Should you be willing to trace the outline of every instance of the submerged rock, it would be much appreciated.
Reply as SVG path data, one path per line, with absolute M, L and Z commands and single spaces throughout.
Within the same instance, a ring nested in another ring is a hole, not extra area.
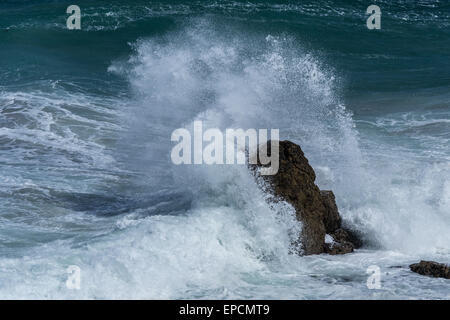
M 423 260 L 418 263 L 410 265 L 410 269 L 414 272 L 423 275 L 435 277 L 439 277 L 443 278 L 450 279 L 450 267 L 447 265 L 439 263 L 432 261 L 425 261 Z
M 360 243 L 356 236 L 348 230 L 342 229 L 342 220 L 339 214 L 334 195 L 332 191 L 321 191 L 315 183 L 316 175 L 300 147 L 292 142 L 288 141 L 279 141 L 279 169 L 277 174 L 270 176 L 261 176 L 265 181 L 269 183 L 271 191 L 276 198 L 282 199 L 289 203 L 295 208 L 297 219 L 302 222 L 303 228 L 301 242 L 303 248 L 302 253 L 307 255 L 324 253 L 335 254 L 340 254 L 353 252 L 353 249 L 359 247 Z M 328 234 L 334 239 L 329 243 L 325 243 L 325 235 Z M 267 147 L 269 153 L 270 151 L 270 142 Z M 255 167 L 263 167 L 258 163 Z

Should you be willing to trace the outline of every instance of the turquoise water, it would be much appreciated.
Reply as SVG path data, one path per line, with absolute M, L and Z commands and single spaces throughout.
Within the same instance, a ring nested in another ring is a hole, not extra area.
M 449 1 L 373 1 L 382 9 L 381 30 L 367 30 L 367 1 L 83 1 L 1 1 L 0 7 L 0 298 L 209 298 L 368 299 L 449 298 L 449 280 L 421 277 L 410 272 L 407 265 L 424 258 L 450 263 L 450 9 Z M 280 137 L 300 143 L 317 174 L 317 184 L 323 189 L 333 189 L 345 224 L 365 234 L 366 246 L 350 255 L 338 257 L 324 256 L 296 257 L 288 254 L 292 231 L 297 227 L 289 207 L 269 208 L 262 193 L 244 167 L 173 166 L 170 161 L 171 131 L 189 125 L 198 118 L 217 128 L 280 128 Z M 81 9 L 81 30 L 66 30 L 66 7 L 76 3 Z M 80 291 L 66 288 L 67 266 L 79 265 L 82 277 Z M 369 290 L 366 285 L 368 265 L 381 267 L 381 290 Z

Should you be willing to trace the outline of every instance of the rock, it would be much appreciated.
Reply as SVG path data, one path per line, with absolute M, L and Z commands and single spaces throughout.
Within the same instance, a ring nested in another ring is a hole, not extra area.
M 316 174 L 299 146 L 289 141 L 279 141 L 279 169 L 277 174 L 270 176 L 261 176 L 270 186 L 270 190 L 276 198 L 282 199 L 289 203 L 295 208 L 297 219 L 302 222 L 303 227 L 301 240 L 302 246 L 302 250 L 301 254 L 318 254 L 326 252 L 332 254 L 338 254 L 352 252 L 355 245 L 351 242 L 352 237 L 347 231 L 341 228 L 342 221 L 337 208 L 334 195 L 332 191 L 321 191 L 315 183 Z M 325 233 L 330 234 L 335 241 L 331 244 L 325 244 Z M 263 166 L 258 162 L 258 164 L 250 167 L 253 169 Z M 267 148 L 270 154 L 270 144 L 269 142 Z
M 355 247 L 353 243 L 349 240 L 349 236 L 346 230 L 339 228 L 332 233 L 331 236 L 333 238 L 333 242 L 331 243 L 325 243 L 324 248 L 324 252 L 334 255 L 338 254 L 342 254 L 349 253 L 353 252 Z
M 272 176 L 265 176 L 273 188 L 274 195 L 285 200 L 295 208 L 297 217 L 303 224 L 303 229 L 301 242 L 305 254 L 315 254 L 322 253 L 325 235 L 325 228 L 323 222 L 323 217 L 325 209 L 319 189 L 314 182 L 316 177 L 314 171 L 310 165 L 303 152 L 299 146 L 289 141 L 280 141 L 279 146 L 279 169 L 277 174 Z
M 354 251 L 354 245 L 348 242 L 334 242 L 330 244 L 326 243 L 324 245 L 324 252 L 333 255 L 343 254 L 350 253 Z
M 447 265 L 439 263 L 432 261 L 425 261 L 423 260 L 419 262 L 421 263 L 412 264 L 410 265 L 410 269 L 414 272 L 419 273 L 419 274 L 428 276 L 446 278 L 446 279 L 450 279 L 450 267 Z
M 326 232 L 326 233 L 331 234 L 336 230 L 340 228 L 342 220 L 341 220 L 335 200 L 334 192 L 327 190 L 321 190 L 320 193 L 322 200 L 322 204 L 323 202 L 325 208 L 323 220 Z
M 323 218 L 325 229 L 327 234 L 329 234 L 334 238 L 335 242 L 346 243 L 348 244 L 345 246 L 349 251 L 350 245 L 354 248 L 360 248 L 363 244 L 358 235 L 354 232 L 348 229 L 342 228 L 342 220 L 340 215 L 335 201 L 335 197 L 333 192 L 329 190 L 322 190 L 320 191 L 325 208 L 324 220 Z
M 347 241 L 353 244 L 355 249 L 358 249 L 362 247 L 363 246 L 363 242 L 361 239 L 362 235 L 361 234 L 347 228 L 342 228 L 346 233 L 346 241 Z
M 350 242 L 351 244 L 351 240 L 349 239 L 349 235 L 347 231 L 341 228 L 335 230 L 332 234 L 333 239 L 337 242 Z

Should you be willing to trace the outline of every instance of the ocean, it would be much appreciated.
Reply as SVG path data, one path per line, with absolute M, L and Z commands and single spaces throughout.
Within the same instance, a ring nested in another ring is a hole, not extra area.
M 426 277 L 410 272 L 408 265 L 423 259 L 450 264 L 450 2 L 445 0 L 301 1 L 196 1 L 4 0 L 0 2 L 0 299 L 450 299 L 450 280 Z M 362 233 L 365 245 L 351 254 L 298 256 L 289 253 L 293 230 L 299 226 L 292 211 L 282 203 L 271 204 L 244 165 L 174 165 L 170 160 L 171 134 L 175 129 L 189 126 L 198 119 L 211 128 L 279 128 L 280 138 L 300 144 L 316 173 L 319 188 L 333 190 L 345 225 Z M 66 8 L 74 3 L 81 8 L 81 30 L 68 30 Z M 366 8 L 373 3 L 381 9 L 381 29 L 368 30 Z M 373 270 L 378 270 L 380 284 L 376 289 L 367 284 Z M 70 286 L 74 265 L 79 277 L 78 287 Z

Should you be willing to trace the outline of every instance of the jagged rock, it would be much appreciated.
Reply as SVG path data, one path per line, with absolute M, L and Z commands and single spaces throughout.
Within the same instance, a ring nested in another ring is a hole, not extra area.
M 341 228 L 340 228 L 336 230 L 332 233 L 332 235 L 333 239 L 337 242 L 351 242 L 348 235 L 347 231 Z
M 275 197 L 285 200 L 295 208 L 297 219 L 301 221 L 303 226 L 301 242 L 303 247 L 302 253 L 307 255 L 324 253 L 337 254 L 352 252 L 355 245 L 351 242 L 352 237 L 346 230 L 341 229 L 341 224 L 342 220 L 339 214 L 334 195 L 332 191 L 321 191 L 315 183 L 316 174 L 299 146 L 289 141 L 279 141 L 279 169 L 277 174 L 270 176 L 262 176 L 268 182 Z M 331 244 L 325 244 L 325 233 L 330 234 L 335 241 Z M 270 141 L 267 146 L 268 151 L 270 154 Z M 262 165 L 258 163 L 257 167 Z
M 325 207 L 324 222 L 326 233 L 331 235 L 335 241 L 342 244 L 347 243 L 344 247 L 347 249 L 343 251 L 353 252 L 353 248 L 360 248 L 362 246 L 362 242 L 359 236 L 354 232 L 348 229 L 342 228 L 342 220 L 340 215 L 335 201 L 335 197 L 333 192 L 329 190 L 320 190 L 323 202 Z M 350 251 L 350 245 L 352 248 Z
M 349 236 L 346 230 L 340 228 L 331 233 L 331 237 L 333 238 L 333 242 L 329 243 L 325 243 L 324 248 L 324 252 L 334 255 L 338 254 L 342 254 L 349 253 L 353 252 L 355 247 L 353 243 L 349 240 Z
M 354 251 L 354 247 L 352 243 L 348 242 L 334 242 L 332 243 L 325 243 L 324 246 L 324 252 L 333 255 L 343 254 L 350 253 Z
M 334 192 L 327 190 L 321 190 L 320 193 L 325 209 L 323 220 L 326 231 L 326 233 L 331 234 L 336 230 L 341 227 L 341 220 L 335 200 Z
M 439 263 L 432 261 L 425 261 L 423 260 L 419 262 L 421 263 L 412 264 L 410 265 L 410 269 L 414 272 L 419 273 L 419 274 L 428 276 L 446 278 L 446 279 L 450 279 L 450 267 L 447 265 Z
M 349 229 L 343 228 L 342 228 L 346 233 L 346 241 L 347 241 L 353 244 L 355 249 L 361 248 L 363 246 L 363 242 L 361 239 L 361 234 L 360 234 Z
M 277 174 L 272 176 L 265 176 L 270 182 L 273 188 L 274 194 L 290 203 L 296 210 L 297 217 L 303 224 L 303 229 L 301 242 L 305 254 L 317 254 L 323 252 L 323 246 L 325 235 L 325 228 L 323 222 L 323 217 L 325 209 L 319 189 L 314 183 L 316 176 L 313 170 L 300 147 L 289 141 L 280 141 L 279 146 L 279 169 Z

